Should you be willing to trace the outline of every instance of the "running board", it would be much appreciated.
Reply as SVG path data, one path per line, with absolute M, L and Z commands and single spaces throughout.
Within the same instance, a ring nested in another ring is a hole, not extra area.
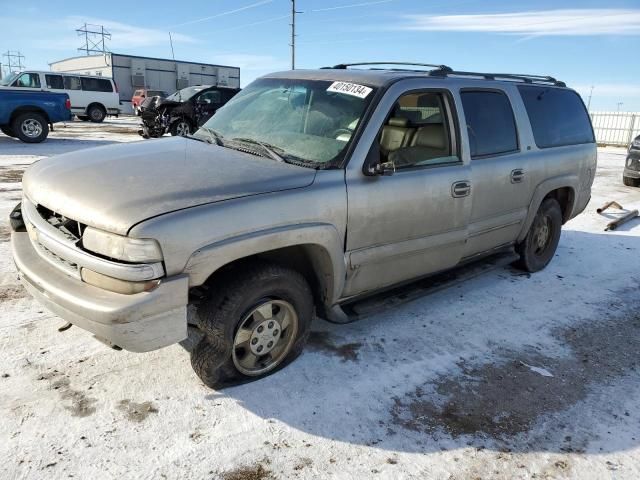
M 396 307 L 458 284 L 491 271 L 508 265 L 519 259 L 519 255 L 511 249 L 506 252 L 498 253 L 463 265 L 452 270 L 433 275 L 414 282 L 390 289 L 368 297 L 343 304 L 337 307 L 344 315 L 339 319 L 335 318 L 336 323 L 349 323 L 370 315 Z

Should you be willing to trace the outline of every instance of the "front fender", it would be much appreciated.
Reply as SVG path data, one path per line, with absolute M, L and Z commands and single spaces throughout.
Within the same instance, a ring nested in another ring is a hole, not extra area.
M 283 248 L 297 246 L 315 246 L 323 250 L 329 259 L 330 267 L 323 267 L 322 280 L 327 290 L 326 300 L 332 304 L 337 301 L 343 290 L 346 273 L 343 248 L 339 233 L 333 225 L 318 223 L 310 223 L 277 227 L 241 235 L 208 245 L 195 251 L 190 257 L 184 271 L 190 278 L 190 286 L 197 286 L 202 284 L 214 273 L 224 266 L 237 260 Z
M 517 239 L 517 243 L 523 241 L 533 222 L 535 216 L 544 198 L 551 192 L 557 189 L 564 188 L 570 188 L 573 192 L 573 199 L 579 190 L 579 179 L 577 175 L 573 174 L 568 174 L 551 178 L 544 181 L 537 186 L 533 194 L 529 207 L 528 212 Z M 573 213 L 574 205 L 571 213 L 570 218 L 574 216 Z

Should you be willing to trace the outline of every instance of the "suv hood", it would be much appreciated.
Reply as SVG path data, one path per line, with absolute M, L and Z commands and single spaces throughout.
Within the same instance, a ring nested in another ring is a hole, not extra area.
M 314 182 L 316 170 L 283 163 L 230 149 L 183 138 L 174 138 L 108 146 L 78 151 L 39 161 L 27 169 L 23 178 L 23 190 L 31 201 L 79 222 L 115 233 L 126 234 L 133 225 L 151 217 L 194 206 L 253 195 L 304 187 Z

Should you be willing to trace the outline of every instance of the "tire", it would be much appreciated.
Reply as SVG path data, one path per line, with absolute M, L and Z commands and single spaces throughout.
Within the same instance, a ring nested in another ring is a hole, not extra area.
M 193 133 L 191 124 L 186 120 L 178 120 L 171 124 L 169 131 L 172 136 L 185 136 Z
M 49 131 L 49 126 L 44 116 L 35 112 L 27 112 L 17 116 L 12 123 L 11 128 L 15 133 L 17 138 L 26 143 L 39 143 L 43 141 L 47 138 Z
M 137 116 L 141 116 L 142 113 L 141 112 L 140 108 L 136 106 L 135 108 L 134 106 L 134 114 Z
M 640 179 L 633 178 L 631 177 L 623 176 L 623 181 L 624 185 L 634 187 L 639 187 L 640 185 Z
M 546 198 L 542 203 L 524 240 L 516 246 L 516 251 L 520 255 L 520 259 L 515 262 L 513 266 L 531 273 L 539 271 L 546 267 L 552 259 L 554 255 L 558 245 L 561 233 L 562 221 L 562 214 L 560 206 L 557 200 L 552 198 Z
M 106 117 L 106 113 L 105 109 L 101 106 L 97 105 L 93 105 L 88 108 L 87 113 L 89 120 L 94 123 L 102 123 Z
M 300 354 L 308 338 L 314 309 L 312 293 L 304 277 L 296 271 L 270 263 L 259 263 L 234 270 L 210 289 L 212 295 L 198 306 L 198 325 L 204 335 L 191 353 L 191 363 L 194 371 L 207 387 L 216 388 L 240 384 L 259 379 L 280 370 Z M 278 338 L 273 345 L 268 343 L 272 337 Z M 268 353 L 257 354 L 256 350 Z
M 85 122 L 89 121 L 89 117 L 84 115 L 76 115 L 77 118 L 82 121 Z
M 4 126 L 0 126 L 0 131 L 6 135 L 10 137 L 16 137 L 16 135 L 11 126 L 7 125 L 2 125 Z

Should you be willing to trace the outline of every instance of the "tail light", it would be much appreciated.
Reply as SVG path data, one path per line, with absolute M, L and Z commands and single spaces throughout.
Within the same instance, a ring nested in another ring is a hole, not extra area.
M 65 102 L 65 108 L 68 110 L 72 109 L 71 108 L 71 103 L 69 98 L 67 98 Z

